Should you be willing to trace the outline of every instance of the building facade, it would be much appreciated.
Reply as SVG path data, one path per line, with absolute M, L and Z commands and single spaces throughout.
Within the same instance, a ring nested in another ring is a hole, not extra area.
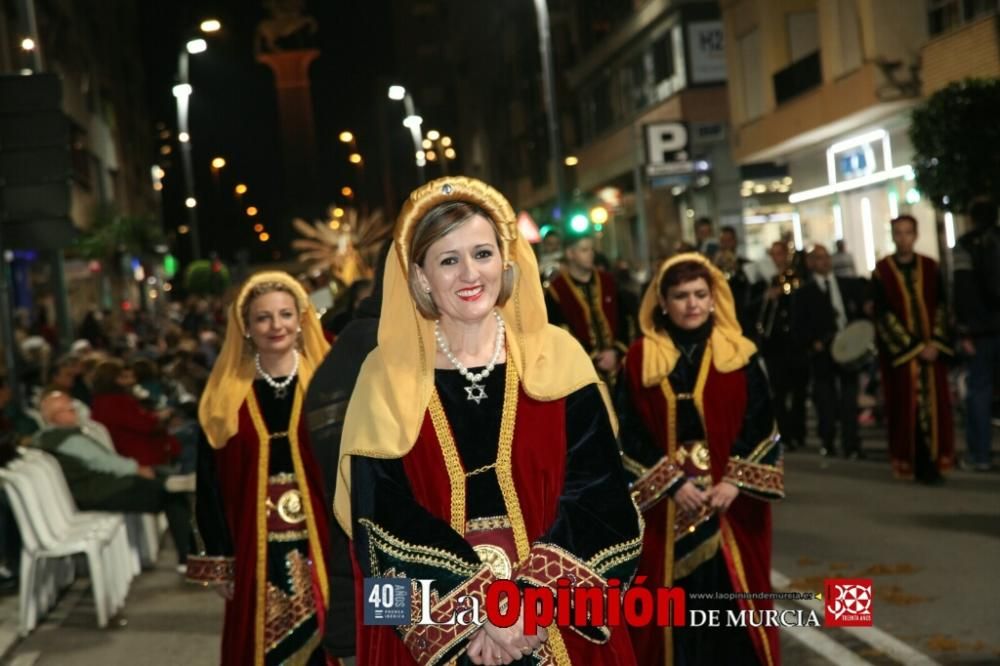
M 910 162 L 914 153 L 908 138 L 911 112 L 924 96 L 967 76 L 1000 76 L 998 61 L 997 2 L 874 0 L 721 0 L 722 18 L 725 27 L 733 156 L 744 176 L 740 191 L 749 256 L 759 258 L 770 243 L 791 232 L 797 246 L 843 240 L 860 274 L 872 270 L 877 259 L 894 251 L 888 221 L 901 213 L 913 214 L 919 222 L 918 251 L 936 258 L 954 241 L 956 223 L 951 214 L 940 218 L 916 187 Z M 787 183 L 788 190 L 775 192 L 774 182 Z

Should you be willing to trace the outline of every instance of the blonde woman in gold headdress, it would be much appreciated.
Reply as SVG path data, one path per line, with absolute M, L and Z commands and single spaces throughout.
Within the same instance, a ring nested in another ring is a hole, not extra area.
M 266 272 L 253 275 L 242 287 L 230 309 L 225 340 L 199 407 L 199 418 L 208 442 L 199 451 L 197 495 L 198 547 L 201 553 L 188 557 L 188 579 L 216 587 L 227 600 L 221 662 L 228 665 L 325 664 L 320 646 L 328 592 L 324 550 L 328 540 L 322 485 L 306 439 L 307 429 L 302 416 L 302 404 L 308 383 L 328 348 L 308 296 L 298 282 L 284 272 Z
M 640 311 L 641 338 L 629 349 L 619 400 L 623 462 L 635 482 L 631 485 L 645 516 L 647 528 L 639 571 L 649 587 L 680 586 L 688 592 L 688 607 L 718 611 L 724 619 L 728 611 L 771 609 L 771 602 L 748 599 L 699 601 L 690 593 L 769 593 L 771 525 L 769 501 L 784 497 L 781 450 L 772 415 L 766 378 L 754 344 L 742 335 L 725 275 L 700 253 L 684 253 L 665 262 L 647 290 Z M 667 627 L 631 627 L 632 641 L 639 664 L 779 664 L 777 632 L 774 628 Z
M 386 269 L 377 348 L 367 356 L 346 414 L 334 508 L 337 519 L 351 536 L 362 575 L 432 579 L 430 616 L 442 622 L 451 614 L 454 598 L 468 595 L 484 606 L 485 590 L 501 578 L 554 590 L 560 577 L 588 586 L 605 586 L 611 578 L 630 580 L 641 544 L 641 522 L 625 481 L 604 389 L 586 352 L 568 333 L 548 324 L 535 255 L 518 232 L 513 210 L 503 196 L 480 181 L 455 176 L 434 181 L 413 192 L 400 215 Z M 522 618 L 511 627 L 464 625 L 361 626 L 357 648 L 358 664 L 634 664 L 626 631 L 604 627 L 549 628 L 526 636 Z

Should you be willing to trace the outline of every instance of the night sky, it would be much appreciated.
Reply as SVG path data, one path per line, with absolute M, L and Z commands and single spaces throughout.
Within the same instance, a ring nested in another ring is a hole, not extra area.
M 176 105 L 170 89 L 175 81 L 178 54 L 204 18 L 219 18 L 224 30 L 207 38 L 208 51 L 191 57 L 190 78 L 193 89 L 190 119 L 203 256 L 216 250 L 223 259 L 233 259 L 240 248 L 250 249 L 250 261 L 272 260 L 277 243 L 266 247 L 258 241 L 252 227 L 258 220 L 272 232 L 278 223 L 282 179 L 276 97 L 269 68 L 253 60 L 254 27 L 267 14 L 260 4 L 243 0 L 216 0 L 212 2 L 140 3 L 148 101 L 152 122 L 164 122 L 174 137 L 176 133 Z M 359 171 L 347 162 L 348 148 L 336 138 L 342 129 L 354 130 L 366 161 L 365 178 L 369 192 L 380 192 L 381 165 L 377 139 L 377 104 L 392 104 L 385 96 L 385 84 L 394 74 L 389 0 L 367 0 L 363 2 L 308 2 L 309 13 L 320 22 L 316 44 L 322 55 L 311 67 L 321 185 L 327 203 L 345 203 L 339 191 L 346 184 L 359 191 Z M 164 227 L 169 233 L 185 220 L 180 154 L 173 136 L 174 153 L 167 158 L 157 157 L 167 170 L 164 186 Z M 214 156 L 224 157 L 228 163 L 215 180 L 209 165 Z M 232 190 L 239 181 L 250 189 L 239 208 Z M 242 210 L 251 204 L 261 211 L 256 221 L 248 218 Z M 184 236 L 175 245 L 183 258 L 189 250 Z M 393 124 L 404 141 L 406 130 Z

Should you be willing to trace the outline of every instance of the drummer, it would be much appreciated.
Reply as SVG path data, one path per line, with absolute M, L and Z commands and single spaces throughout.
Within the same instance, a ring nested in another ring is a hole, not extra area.
M 813 273 L 808 284 L 801 290 L 797 305 L 797 327 L 807 341 L 812 385 L 812 396 L 818 416 L 818 433 L 821 443 L 821 454 L 828 457 L 836 454 L 835 441 L 839 423 L 841 450 L 844 457 L 856 459 L 863 457 L 857 430 L 858 390 L 858 368 L 850 364 L 838 365 L 831 356 L 831 348 L 834 338 L 853 322 L 864 318 L 865 280 L 861 278 L 837 277 L 832 272 L 832 258 L 827 248 L 817 244 L 809 251 L 808 259 Z

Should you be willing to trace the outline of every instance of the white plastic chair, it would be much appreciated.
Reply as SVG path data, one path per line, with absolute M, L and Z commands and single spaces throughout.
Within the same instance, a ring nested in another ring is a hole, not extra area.
M 20 448 L 23 459 L 29 463 L 35 463 L 44 474 L 45 479 L 39 479 L 40 483 L 49 483 L 54 494 L 55 507 L 59 512 L 59 516 L 53 517 L 68 525 L 92 525 L 108 530 L 110 535 L 116 540 L 116 554 L 123 558 L 120 564 L 129 568 L 128 582 L 141 571 L 141 567 L 137 549 L 133 550 L 130 545 L 124 514 L 98 511 L 79 511 L 58 461 L 51 455 L 38 449 Z M 52 527 L 57 533 L 61 531 L 61 526 L 57 523 Z M 16 470 L 21 461 L 14 461 L 11 467 Z M 28 467 L 29 473 L 35 469 Z
M 115 574 L 114 531 L 106 535 L 92 526 L 77 526 L 64 533 L 54 533 L 44 517 L 48 506 L 39 497 L 52 487 L 37 488 L 34 479 L 20 464 L 21 469 L 0 469 L 0 478 L 4 483 L 22 537 L 23 547 L 21 560 L 20 629 L 22 635 L 27 635 L 36 627 L 40 611 L 47 611 L 51 601 L 46 590 L 51 587 L 44 562 L 77 554 L 85 554 L 88 563 L 96 610 L 98 627 L 106 627 L 110 616 L 123 604 L 125 591 L 113 581 Z

